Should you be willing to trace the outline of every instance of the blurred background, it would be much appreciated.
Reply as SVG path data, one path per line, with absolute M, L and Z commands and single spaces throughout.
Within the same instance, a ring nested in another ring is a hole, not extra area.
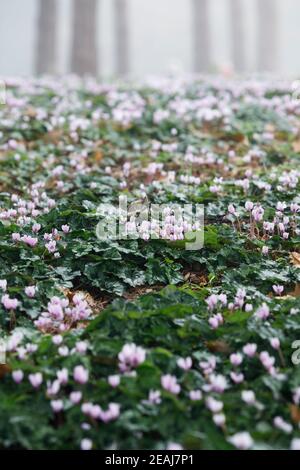
M 47 73 L 56 74 L 74 73 L 95 75 L 105 78 L 129 75 L 135 77 L 163 74 L 173 71 L 185 73 L 214 73 L 219 72 L 230 75 L 234 71 L 241 73 L 269 72 L 288 77 L 297 77 L 300 71 L 300 56 L 297 52 L 300 41 L 300 0 L 8 0 L 0 0 L 0 76 L 27 75 Z

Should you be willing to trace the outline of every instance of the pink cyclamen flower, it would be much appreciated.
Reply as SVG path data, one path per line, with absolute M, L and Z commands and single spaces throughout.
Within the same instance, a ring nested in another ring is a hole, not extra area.
M 275 358 L 269 355 L 270 354 L 266 351 L 262 351 L 259 356 L 260 360 L 262 364 L 266 369 L 270 371 L 273 367 L 275 362 Z
M 75 346 L 76 352 L 80 353 L 81 354 L 85 354 L 87 350 L 88 346 L 87 342 L 83 341 L 78 341 Z M 73 300 L 74 304 L 75 303 L 74 301 L 74 297 Z
M 208 375 L 212 373 L 215 370 L 216 366 L 216 359 L 214 356 L 210 356 L 207 361 L 200 361 L 199 364 L 200 367 L 203 371 L 204 375 Z
M 202 394 L 201 390 L 191 390 L 189 393 L 189 397 L 191 401 L 199 401 L 201 400 L 203 395 Z
M 125 344 L 122 349 L 118 356 L 119 360 L 120 361 L 119 366 L 122 371 L 126 371 L 136 367 L 140 364 L 144 362 L 146 357 L 146 351 L 142 348 L 137 346 L 133 343 L 129 343 L 131 344 Z
M 59 355 L 63 357 L 67 357 L 69 354 L 69 348 L 66 346 L 60 346 L 58 349 L 58 351 Z
M 219 323 L 216 317 L 215 316 L 211 316 L 213 317 L 209 318 L 208 322 L 212 329 L 217 329 L 219 325 Z
M 15 351 L 23 339 L 23 334 L 19 332 L 15 333 L 14 333 L 8 338 L 7 345 L 7 351 Z
M 181 444 L 175 442 L 171 442 L 167 445 L 166 450 L 171 450 L 178 451 L 183 450 L 183 446 L 182 448 Z
M 60 384 L 66 385 L 68 382 L 69 373 L 67 368 L 63 368 L 63 369 L 57 371 L 56 376 L 57 374 L 57 378 Z
M 192 366 L 192 361 L 191 357 L 188 357 L 184 358 L 179 358 L 177 361 L 177 366 L 186 371 L 190 369 Z
M 265 246 L 263 246 L 262 249 L 262 253 L 263 255 L 267 255 L 269 251 L 269 247 Z
M 280 342 L 279 338 L 275 337 L 274 337 L 270 339 L 270 343 L 272 347 L 276 350 L 278 350 L 280 347 Z
M 66 234 L 69 233 L 70 229 L 69 225 L 66 224 L 61 226 L 62 231 Z
M 39 232 L 41 228 L 41 224 L 35 223 L 34 225 L 33 223 L 32 230 L 35 234 L 36 233 Z
M 35 295 L 36 291 L 36 287 L 34 286 L 27 286 L 25 289 L 25 293 L 29 298 L 33 298 Z
M 275 427 L 281 430 L 287 434 L 290 434 L 293 430 L 293 426 L 289 423 L 284 420 L 281 416 L 276 416 L 273 421 Z
M 293 390 L 293 400 L 295 404 L 299 405 L 300 403 L 300 387 L 297 387 L 297 388 Z
M 120 414 L 120 405 L 117 403 L 111 403 L 108 405 L 108 409 L 106 410 L 105 411 L 100 408 L 99 417 L 104 423 L 107 423 L 118 418 Z
M 209 410 L 213 413 L 218 413 L 222 411 L 223 407 L 224 406 L 222 401 L 218 400 L 217 400 L 211 396 L 208 396 L 205 402 L 206 405 Z
M 60 390 L 60 384 L 59 380 L 54 380 L 52 383 L 48 383 L 47 386 L 47 394 L 49 397 L 53 397 L 57 395 Z
M 264 320 L 268 318 L 270 314 L 270 312 L 269 308 L 266 303 L 263 303 L 258 309 L 255 313 L 255 316 L 260 319 Z
M 8 294 L 2 295 L 1 302 L 6 310 L 15 310 L 18 306 L 19 303 L 18 300 L 14 298 L 10 298 Z
M 231 204 L 228 206 L 228 210 L 229 214 L 234 215 L 236 215 L 236 210 L 233 204 Z
M 88 415 L 90 415 L 93 405 L 92 403 L 88 402 L 84 402 L 81 406 L 81 410 L 83 414 Z
M 291 211 L 291 212 L 296 213 L 300 211 L 300 207 L 299 204 L 295 203 L 291 203 L 290 207 Z
M 300 450 L 300 438 L 293 438 L 290 445 L 290 449 L 293 450 Z
M 24 374 L 22 370 L 16 370 L 12 372 L 12 377 L 14 381 L 14 382 L 18 384 L 18 383 L 22 382 L 23 378 L 24 378 Z
M 55 335 L 52 337 L 52 341 L 55 345 L 59 345 L 62 344 L 63 340 L 63 337 L 60 335 Z
M 63 410 L 64 407 L 63 402 L 62 400 L 52 400 L 51 403 L 51 407 L 54 412 L 57 413 Z
M 74 404 L 78 404 L 81 401 L 82 397 L 82 393 L 79 391 L 75 391 L 71 392 L 69 397 L 71 402 Z
M 231 372 L 230 375 L 231 378 L 234 383 L 239 384 L 243 382 L 244 381 L 244 377 L 243 373 L 241 373 Z
M 88 370 L 83 367 L 82 365 L 79 365 L 74 368 L 73 375 L 75 381 L 81 384 L 86 384 L 89 378 L 89 374 Z
M 251 212 L 254 206 L 254 203 L 250 201 L 247 201 L 245 204 L 245 209 L 250 212 Z
M 109 385 L 114 388 L 118 386 L 120 383 L 120 376 L 118 375 L 113 375 L 109 376 L 107 380 L 108 380 Z
M 161 392 L 158 390 L 150 390 L 148 396 L 148 400 L 144 401 L 149 404 L 157 405 L 161 403 Z
M 54 240 L 50 241 L 49 243 L 45 244 L 45 246 L 49 253 L 54 253 L 56 250 L 56 241 Z
M 11 149 L 16 150 L 18 147 L 18 142 L 16 140 L 12 139 L 11 138 L 8 142 L 8 147 Z
M 31 247 L 35 247 L 36 246 L 38 242 L 38 238 L 35 238 L 28 235 L 25 235 L 20 238 L 21 242 L 22 241 L 26 244 Z
M 41 373 L 37 372 L 37 373 L 30 374 L 29 377 L 28 377 L 31 384 L 34 388 L 38 388 L 42 383 L 43 381 L 43 377 Z
M 226 418 L 224 414 L 222 413 L 218 413 L 213 415 L 213 420 L 216 425 L 217 426 L 219 427 L 224 425 L 226 421 Z
M 217 313 L 209 318 L 208 322 L 212 329 L 216 329 L 221 325 L 225 322 L 224 321 L 223 316 L 219 313 Z
M 49 241 L 52 240 L 52 234 L 50 233 L 44 233 L 44 236 L 43 237 L 45 241 Z
M 227 387 L 227 381 L 225 377 L 223 375 L 219 374 L 211 374 L 209 378 L 209 382 L 211 382 L 206 386 L 207 390 L 216 392 L 217 393 L 223 393 L 224 391 Z
M 251 390 L 243 390 L 241 395 L 242 397 L 242 399 L 245 403 L 250 405 L 254 405 L 256 401 L 255 393 Z
M 249 357 L 254 357 L 256 353 L 257 349 L 257 345 L 254 343 L 247 343 L 243 348 L 243 353 Z
M 229 438 L 228 441 L 236 447 L 237 449 L 242 450 L 246 450 L 252 447 L 253 445 L 253 440 L 248 432 L 244 431 L 246 432 L 241 432 L 237 433 Z
M 213 310 L 216 306 L 218 302 L 218 296 L 215 294 L 211 294 L 206 300 L 206 302 L 208 306 L 209 310 Z
M 227 295 L 222 293 L 218 295 L 218 299 L 222 304 L 223 305 L 227 305 Z
M 239 366 L 242 362 L 243 360 L 243 356 L 239 353 L 234 353 L 230 355 L 230 360 L 231 364 L 235 366 Z
M 12 240 L 16 242 L 21 240 L 21 236 L 20 233 L 14 233 L 16 232 L 12 233 Z
M 252 215 L 255 221 L 258 222 L 263 220 L 264 213 L 264 209 L 260 206 L 255 206 L 252 211 Z
M 278 295 L 280 296 L 283 292 L 284 290 L 284 286 L 280 285 L 273 285 L 272 288 L 273 286 L 273 291 Z
M 287 206 L 285 202 L 281 202 L 279 201 L 276 206 L 277 211 L 283 212 L 286 208 Z
M 161 384 L 164 389 L 169 392 L 176 395 L 179 394 L 179 393 L 181 389 L 180 385 L 177 383 L 177 379 L 175 376 L 168 374 L 161 376 Z
M 109 403 L 108 409 L 111 415 L 111 419 L 114 420 L 118 418 L 120 414 L 120 404 L 111 402 L 113 403 Z
M 82 439 L 80 445 L 81 450 L 91 450 L 93 445 L 92 440 L 85 438 L 86 439 Z
M 88 415 L 93 419 L 100 419 L 101 417 L 102 411 L 101 407 L 97 404 L 93 405 L 91 405 Z

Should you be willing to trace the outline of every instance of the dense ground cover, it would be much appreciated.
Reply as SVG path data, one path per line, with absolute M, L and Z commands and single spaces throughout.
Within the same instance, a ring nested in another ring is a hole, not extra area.
M 7 103 L 0 108 L 0 332 L 7 345 L 6 364 L 0 365 L 0 447 L 35 449 L 167 449 L 300 448 L 300 368 L 295 341 L 300 340 L 300 180 L 299 102 L 289 83 L 243 82 L 160 80 L 134 86 L 100 85 L 90 80 L 83 82 L 71 78 L 58 80 L 11 80 L 7 85 Z M 118 205 L 120 193 L 131 202 L 205 204 L 204 248 L 197 250 L 185 250 L 186 227 L 168 220 L 163 239 L 150 239 L 148 224 L 139 225 L 140 238 L 124 240 L 99 240 L 96 235 L 100 202 Z

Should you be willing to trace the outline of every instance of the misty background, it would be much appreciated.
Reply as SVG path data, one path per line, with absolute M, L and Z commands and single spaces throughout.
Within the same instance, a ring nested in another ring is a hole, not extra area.
M 263 70 L 261 51 L 263 47 L 268 47 L 271 62 L 270 71 L 281 75 L 294 77 L 300 75 L 300 55 L 297 50 L 300 39 L 300 0 L 294 0 L 98 0 L 94 0 L 97 7 L 95 18 L 95 29 L 96 45 L 93 45 L 97 60 L 95 64 L 96 74 L 104 78 L 109 78 L 120 74 L 125 67 L 127 73 L 135 77 L 156 74 L 164 74 L 172 70 L 185 73 L 198 71 L 217 72 L 241 68 L 240 72 L 251 73 Z M 41 45 L 38 26 L 40 19 L 40 2 L 48 3 L 55 0 L 0 0 L 0 76 L 31 75 L 37 71 L 37 50 Z M 52 72 L 62 74 L 74 71 L 72 53 L 74 46 L 74 0 L 57 0 L 57 5 L 55 30 L 57 49 Z M 126 29 L 118 21 L 116 11 L 124 1 L 126 5 Z M 77 49 L 86 44 L 80 35 L 80 28 L 76 26 Z M 275 7 L 269 15 L 259 9 L 263 2 Z M 262 20 L 268 33 L 270 27 L 273 38 L 265 39 L 262 35 Z M 200 11 L 204 4 L 207 9 L 206 13 L 198 18 L 195 13 L 199 7 Z M 119 62 L 124 61 L 124 46 L 127 61 L 125 65 Z M 45 72 L 41 64 L 38 69 Z M 86 6 L 90 0 L 84 0 Z M 207 36 L 203 40 L 203 31 Z M 243 62 L 238 65 L 233 62 Z

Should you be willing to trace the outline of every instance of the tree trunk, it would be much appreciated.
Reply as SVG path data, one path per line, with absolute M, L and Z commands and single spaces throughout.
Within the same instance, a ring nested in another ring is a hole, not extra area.
M 275 72 L 277 67 L 277 62 L 278 46 L 277 42 L 278 38 L 278 24 L 276 0 L 257 0 L 258 20 L 258 69 L 262 72 Z
M 87 74 L 96 76 L 98 71 L 97 68 L 97 39 L 96 35 L 97 29 L 97 0 L 73 0 L 73 33 L 71 59 L 71 71 L 81 76 Z
M 192 0 L 193 4 L 192 12 L 193 20 L 193 48 L 194 66 L 194 70 L 196 73 L 203 72 L 208 72 L 210 68 L 211 64 L 211 48 L 210 27 L 209 10 L 208 8 L 209 0 Z
M 36 59 L 35 70 L 37 74 L 47 73 L 51 74 L 56 72 L 57 34 L 57 0 L 39 0 L 38 7 L 38 29 Z
M 233 63 L 235 71 L 240 72 L 245 72 L 245 29 L 243 19 L 243 9 L 242 0 L 230 0 L 230 9 L 231 43 Z
M 129 45 L 128 22 L 128 4 L 127 0 L 114 0 L 115 12 L 115 47 L 116 69 L 118 75 L 121 76 L 127 75 L 129 72 Z

